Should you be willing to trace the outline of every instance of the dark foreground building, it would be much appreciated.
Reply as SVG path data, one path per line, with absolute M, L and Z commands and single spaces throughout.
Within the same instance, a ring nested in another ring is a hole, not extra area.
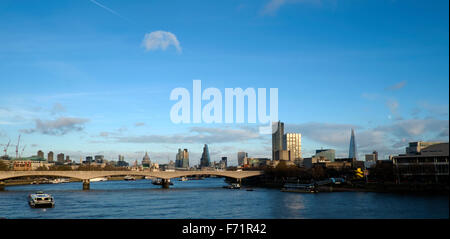
M 435 143 L 425 147 L 418 150 L 411 151 L 412 146 L 416 146 L 417 144 L 423 142 L 411 142 L 409 147 L 406 150 L 406 154 L 402 154 L 397 156 L 392 157 L 394 168 L 396 172 L 397 180 L 401 183 L 421 182 L 422 183 L 448 183 L 449 169 L 449 143 Z

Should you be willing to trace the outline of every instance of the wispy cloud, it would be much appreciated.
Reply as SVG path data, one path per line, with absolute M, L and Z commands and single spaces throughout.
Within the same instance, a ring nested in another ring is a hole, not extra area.
M 51 114 L 53 114 L 53 115 L 61 113 L 66 111 L 66 108 L 62 105 L 59 103 L 55 103 L 52 108 L 51 110 Z
M 397 83 L 386 88 L 386 90 L 390 90 L 392 91 L 401 89 L 406 86 L 407 81 L 406 83 L 406 81 L 402 81 L 398 83 Z
M 71 117 L 61 117 L 54 120 L 45 120 L 35 119 L 35 128 L 27 129 L 22 129 L 21 132 L 29 134 L 37 132 L 42 134 L 49 135 L 64 135 L 72 131 L 79 131 L 83 130 L 85 123 L 89 121 L 88 119 Z
M 133 125 L 135 125 L 135 127 L 139 127 L 147 125 L 143 122 L 137 122 Z
M 315 5 L 321 5 L 323 1 L 319 0 L 270 0 L 263 8 L 261 12 L 262 15 L 275 15 L 278 10 L 283 6 L 288 4 L 299 3 L 303 3 Z
M 296 124 L 286 124 L 285 131 L 288 132 L 297 132 L 301 133 L 303 137 L 331 146 L 345 147 L 348 143 L 350 138 L 350 133 L 352 128 L 357 129 L 361 127 L 351 124 L 322 123 L 320 122 L 308 122 L 310 123 Z
M 399 104 L 397 100 L 393 99 L 388 99 L 386 103 L 386 104 L 395 120 L 401 120 L 402 118 L 399 113 L 398 111 L 399 107 Z M 390 115 L 389 117 L 391 117 Z
M 100 3 L 94 0 L 88 0 L 91 2 L 102 8 L 115 15 L 129 22 L 132 22 L 127 18 L 126 18 L 115 11 Z
M 103 132 L 99 135 L 120 143 L 153 143 L 180 144 L 205 143 L 209 144 L 214 143 L 222 143 L 245 142 L 252 140 L 259 140 L 264 138 L 260 135 L 257 130 L 241 128 L 227 128 L 195 127 L 191 127 L 188 133 L 184 133 L 169 135 L 158 135 L 154 134 L 134 136 L 122 136 L 114 135 L 109 132 Z
M 171 45 L 173 45 L 180 54 L 182 50 L 179 42 L 177 38 L 174 33 L 163 31 L 156 31 L 149 33 L 145 34 L 145 36 L 142 44 L 147 51 L 160 50 L 165 50 Z

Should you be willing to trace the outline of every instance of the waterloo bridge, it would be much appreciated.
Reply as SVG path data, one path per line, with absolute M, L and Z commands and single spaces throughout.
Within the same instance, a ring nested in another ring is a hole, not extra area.
M 168 188 L 170 184 L 170 179 L 183 177 L 205 175 L 233 178 L 241 182 L 241 179 L 255 176 L 262 175 L 264 171 L 216 171 L 210 170 L 208 171 L 0 171 L 0 190 L 4 188 L 5 185 L 4 180 L 8 179 L 21 177 L 42 176 L 63 177 L 68 178 L 72 178 L 80 180 L 83 182 L 83 189 L 87 191 L 90 187 L 90 179 L 102 177 L 115 176 L 146 176 L 162 179 L 162 187 Z

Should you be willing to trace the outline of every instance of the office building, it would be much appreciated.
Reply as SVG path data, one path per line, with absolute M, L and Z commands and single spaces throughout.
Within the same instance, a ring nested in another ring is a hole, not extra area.
M 351 136 L 349 150 L 349 157 L 347 158 L 352 158 L 356 160 L 357 158 L 357 151 L 355 138 L 354 129 L 352 129 L 351 132 Z
M 278 150 L 279 151 L 284 150 L 283 146 L 284 128 L 284 123 L 283 123 L 279 121 L 275 123 L 273 123 L 272 128 L 272 133 L 273 131 L 272 138 L 272 159 L 275 160 L 276 160 L 276 155 Z
M 37 157 L 42 158 L 44 158 L 44 152 L 40 150 L 37 152 Z
M 211 163 L 210 164 L 210 159 L 209 150 L 207 144 L 205 144 L 203 150 L 202 156 L 200 162 L 200 167 L 210 167 Z
M 247 157 L 248 157 L 248 153 L 244 152 L 238 152 L 237 155 L 238 166 L 242 166 L 246 163 L 244 162 Z
M 270 159 L 268 158 L 248 158 L 248 163 L 249 167 L 258 168 L 258 167 L 262 167 L 266 166 L 270 164 Z
M 94 162 L 93 157 L 91 156 L 86 156 L 86 158 L 85 163 L 90 164 Z
M 379 152 L 375 151 L 374 150 L 372 154 L 366 154 L 365 157 L 365 167 L 367 168 L 371 168 L 375 166 L 378 160 L 378 153 Z
M 54 154 L 51 150 L 48 154 L 47 159 L 49 163 L 52 163 L 54 159 Z
M 65 154 L 61 153 L 57 155 L 57 162 L 60 163 L 64 163 L 64 155 Z
M 222 157 L 220 163 L 220 168 L 222 169 L 226 169 L 227 167 L 227 157 Z
M 179 148 L 176 156 L 175 167 L 180 168 L 189 168 L 189 154 L 188 149 L 185 149 L 183 150 Z
M 319 158 L 322 157 L 327 160 L 331 162 L 334 162 L 335 160 L 335 150 L 333 149 L 319 149 L 321 150 L 316 150 L 316 152 L 315 157 Z
M 438 144 L 441 142 L 427 142 L 420 141 L 416 142 L 410 142 L 408 147 L 406 147 L 406 154 L 409 155 L 420 155 L 420 154 L 422 150 L 423 149 L 432 145 Z
M 433 183 L 448 183 L 449 169 L 449 143 L 423 142 L 411 142 L 409 146 L 406 149 L 406 154 L 402 154 L 392 157 L 392 161 L 396 172 L 398 183 L 406 182 Z
M 292 163 L 295 159 L 292 151 L 286 150 L 279 150 L 275 152 L 274 156 L 274 160 L 277 161 L 281 160 L 286 161 L 292 161 Z
M 124 156 L 123 155 L 119 155 L 118 162 L 117 161 L 117 166 L 122 167 L 127 167 L 129 166 L 128 161 L 127 163 L 124 159 Z
M 286 133 L 283 138 L 283 150 L 287 150 L 292 152 L 293 158 L 293 160 L 301 159 L 302 158 L 301 149 L 301 134 L 299 133 Z
M 102 164 L 104 161 L 104 156 L 102 155 L 95 155 L 94 158 L 94 162 L 97 163 Z
M 293 162 L 302 158 L 301 149 L 301 133 L 288 133 L 284 134 L 284 123 L 280 122 L 273 123 L 272 128 L 273 133 L 272 136 L 272 160 L 276 161 L 281 160 L 291 161 Z

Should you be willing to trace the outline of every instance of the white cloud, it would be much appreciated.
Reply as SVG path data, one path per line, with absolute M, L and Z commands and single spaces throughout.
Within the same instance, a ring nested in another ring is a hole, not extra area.
M 185 143 L 189 144 L 196 143 L 205 143 L 207 144 L 216 143 L 247 142 L 251 140 L 259 140 L 263 139 L 263 136 L 259 135 L 258 132 L 252 129 L 239 128 L 237 129 L 227 127 L 223 128 L 193 127 L 190 128 L 190 133 L 182 133 L 170 135 L 152 135 L 130 136 L 118 136 L 112 137 L 116 142 L 125 143 L 159 143 L 176 144 Z
M 64 135 L 72 131 L 79 131 L 83 130 L 84 124 L 89 121 L 88 119 L 71 117 L 60 117 L 59 119 L 43 121 L 39 119 L 35 119 L 35 128 L 29 129 L 24 129 L 20 132 L 27 133 L 33 133 L 38 132 L 42 134 L 51 135 Z
M 173 33 L 164 31 L 156 31 L 149 33 L 145 34 L 144 40 L 143 41 L 143 45 L 147 51 L 158 50 L 165 50 L 171 45 L 172 45 L 176 48 L 178 52 L 182 52 L 181 47 L 179 42 L 177 38 Z
M 137 122 L 133 125 L 135 125 L 135 127 L 139 127 L 147 125 L 143 122 Z
M 317 5 L 321 5 L 323 1 L 319 0 L 270 0 L 264 7 L 262 11 L 262 14 L 265 15 L 275 15 L 275 14 L 283 5 L 295 3 L 304 3 Z
M 393 119 L 397 120 L 401 120 L 402 118 L 399 113 L 398 111 L 399 107 L 399 104 L 397 100 L 393 99 L 388 99 L 386 103 L 389 109 L 391 114 L 396 118 Z
M 56 114 L 61 113 L 66 111 L 66 108 L 62 105 L 59 103 L 55 103 L 52 108 L 51 110 L 51 114 L 55 115 Z
M 286 3 L 286 0 L 271 0 L 270 2 L 266 4 L 262 12 L 263 14 L 274 15 L 277 10 L 283 5 Z
M 386 90 L 398 90 L 403 88 L 404 86 L 405 88 L 406 82 L 407 81 L 402 81 L 398 83 L 397 83 L 386 88 Z

